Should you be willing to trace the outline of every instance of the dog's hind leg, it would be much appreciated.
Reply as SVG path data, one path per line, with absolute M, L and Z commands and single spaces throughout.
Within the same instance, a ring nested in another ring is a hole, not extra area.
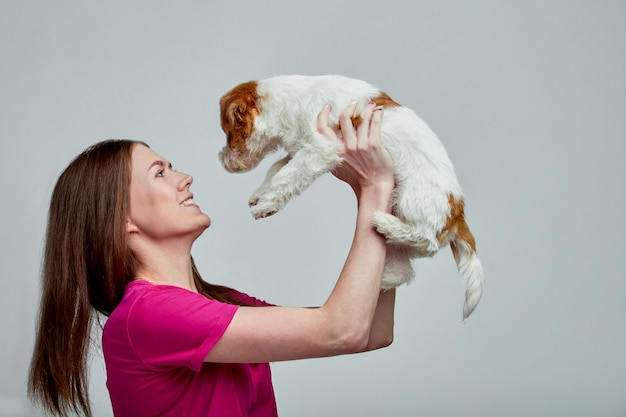
M 381 288 L 386 289 L 395 288 L 412 280 L 414 276 L 414 271 L 411 264 L 411 258 L 409 254 L 409 250 L 406 246 L 394 244 L 388 244 L 384 270 L 382 280 Z
M 385 237 L 387 242 L 407 245 L 413 248 L 417 257 L 432 257 L 440 248 L 438 240 L 434 237 L 430 238 L 420 231 L 418 226 L 404 221 L 393 215 L 381 212 L 374 212 L 372 219 L 372 223 L 378 232 Z

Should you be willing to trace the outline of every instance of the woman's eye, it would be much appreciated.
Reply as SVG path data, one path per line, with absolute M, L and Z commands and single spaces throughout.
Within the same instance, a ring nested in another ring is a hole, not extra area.
M 163 177 L 164 175 L 164 170 L 162 169 L 157 172 L 157 177 Z

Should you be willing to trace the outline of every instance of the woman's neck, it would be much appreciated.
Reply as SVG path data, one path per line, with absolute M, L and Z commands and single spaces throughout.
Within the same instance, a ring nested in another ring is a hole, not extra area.
M 141 253 L 136 254 L 139 262 L 139 266 L 135 275 L 135 279 L 142 279 L 155 284 L 164 284 L 177 286 L 197 292 L 194 281 L 190 248 L 175 248 L 159 246 L 159 247 L 141 251 Z

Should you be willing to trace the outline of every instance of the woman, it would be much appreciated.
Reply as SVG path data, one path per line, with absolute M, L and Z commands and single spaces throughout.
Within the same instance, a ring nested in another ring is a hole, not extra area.
M 369 224 L 373 211 L 389 211 L 394 182 L 392 162 L 379 137 L 382 114 L 372 102 L 365 108 L 360 125 L 355 129 L 349 120 L 356 107 L 350 106 L 340 114 L 341 140 L 328 124 L 329 105 L 318 114 L 318 131 L 331 140 L 342 141 L 344 163 L 333 173 L 352 187 L 359 204 L 354 238 L 344 266 L 326 302 L 316 309 L 273 306 L 228 288 L 209 284 L 201 279 L 191 256 L 191 246 L 210 224 L 210 219 L 194 202 L 190 190 L 193 177 L 172 170 L 171 165 L 142 142 L 107 141 L 94 145 L 76 158 L 60 176 L 52 196 L 43 269 L 43 291 L 38 332 L 31 367 L 29 393 L 55 416 L 76 412 L 91 416 L 88 394 L 87 361 L 91 326 L 98 312 L 108 317 L 101 336 L 107 371 L 107 384 L 115 416 L 273 416 L 277 415 L 268 362 L 356 353 L 390 345 L 392 338 L 395 291 L 379 291 L 385 256 L 385 242 Z

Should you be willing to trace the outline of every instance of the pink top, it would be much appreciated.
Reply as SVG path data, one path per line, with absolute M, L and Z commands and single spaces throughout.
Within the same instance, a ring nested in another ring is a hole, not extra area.
M 218 302 L 182 288 L 166 285 L 155 285 L 139 279 L 128 284 L 121 302 L 108 319 L 104 327 L 102 339 L 107 373 L 107 384 L 115 417 L 183 417 L 271 417 L 277 414 L 269 364 L 235 364 L 205 363 L 204 358 L 224 333 L 239 306 Z M 268 304 L 241 293 L 236 293 L 245 303 L 256 306 L 267 306 Z

